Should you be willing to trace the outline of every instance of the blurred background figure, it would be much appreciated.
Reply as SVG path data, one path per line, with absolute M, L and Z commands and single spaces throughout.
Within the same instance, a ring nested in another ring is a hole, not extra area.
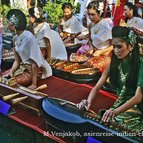
M 130 27 L 136 31 L 139 35 L 143 36 L 143 20 L 139 14 L 138 15 L 138 10 L 136 6 L 129 2 L 127 2 L 126 4 L 125 2 L 124 8 L 124 12 L 126 19 L 125 17 L 125 22 L 126 22 L 128 27 Z
M 80 43 L 85 42 L 85 43 L 88 41 L 81 41 L 83 40 L 79 41 L 80 40 L 76 39 L 77 36 L 82 35 L 82 36 L 87 34 L 88 32 L 88 31 L 77 18 L 73 15 L 73 11 L 74 11 L 73 7 L 71 3 L 67 2 L 68 3 L 63 3 L 62 8 L 63 12 L 63 16 L 60 20 L 60 23 L 58 29 L 60 35 L 65 44 L 70 43 Z

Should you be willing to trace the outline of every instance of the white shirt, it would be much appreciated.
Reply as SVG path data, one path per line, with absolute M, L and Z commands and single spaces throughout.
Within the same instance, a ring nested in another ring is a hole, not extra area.
M 112 27 L 108 24 L 110 23 L 106 21 L 108 20 L 102 19 L 101 21 L 96 24 L 92 23 L 92 25 L 90 29 L 92 42 L 93 46 L 97 48 L 98 49 L 104 49 L 108 47 L 109 45 L 110 47 L 110 39 L 112 39 L 112 35 L 111 31 Z
M 14 38 L 14 43 L 16 52 L 18 53 L 23 63 L 29 63 L 30 65 L 30 59 L 31 59 L 37 63 L 38 67 L 42 67 L 43 71 L 42 76 L 42 78 L 44 78 L 48 77 L 52 75 L 52 70 L 49 64 L 45 61 L 43 57 L 40 49 L 36 40 L 34 36 L 31 32 L 25 30 L 24 32 L 19 35 L 16 35 Z
M 62 20 L 61 24 L 63 27 L 63 32 L 73 33 L 77 33 L 81 32 L 88 31 L 87 28 L 85 28 L 75 16 L 72 16 L 71 18 L 66 21 Z
M 45 22 L 41 24 L 42 27 L 41 28 L 35 36 L 38 42 L 40 48 L 41 47 L 46 47 L 46 43 L 44 39 L 44 37 L 49 39 L 51 47 L 51 57 L 58 59 L 67 60 L 67 52 L 64 44 L 61 38 L 57 32 L 53 30 L 51 30 L 49 24 Z M 35 30 L 39 27 L 35 27 L 34 30 L 34 34 L 35 32 Z
M 127 22 L 127 26 L 129 27 L 133 27 L 143 32 L 143 19 L 139 17 L 133 17 L 132 19 L 128 19 Z

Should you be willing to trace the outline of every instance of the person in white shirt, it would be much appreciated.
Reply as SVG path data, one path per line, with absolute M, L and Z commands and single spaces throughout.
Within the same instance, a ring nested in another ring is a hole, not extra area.
M 38 42 L 38 44 L 40 48 L 45 59 L 54 58 L 63 60 L 67 60 L 67 52 L 64 44 L 61 38 L 57 32 L 51 29 L 48 23 L 46 22 L 44 22 L 44 15 L 43 11 L 40 7 L 36 7 L 36 6 L 29 9 L 30 19 L 31 24 L 32 22 L 33 28 L 34 33 L 33 33 L 36 38 Z
M 102 18 L 103 14 L 103 3 L 101 3 L 97 1 L 93 1 L 89 3 L 87 7 L 87 15 L 88 15 L 91 22 L 88 27 L 89 31 L 89 34 L 85 36 L 79 37 L 76 38 L 80 39 L 84 39 L 88 37 L 89 39 L 89 43 L 88 41 L 89 46 L 90 47 L 85 50 L 82 50 L 82 46 L 77 52 L 77 54 L 84 54 L 88 52 L 88 51 L 92 49 L 93 53 L 94 56 L 98 56 L 102 53 L 107 52 L 107 51 L 113 49 L 110 46 L 110 40 L 112 39 L 111 30 L 112 28 L 109 23 L 106 19 Z
M 11 32 L 16 32 L 16 34 L 13 40 L 14 46 L 15 56 L 15 60 L 9 74 L 11 77 L 15 77 L 16 75 L 15 76 L 16 71 L 20 68 L 20 63 L 23 63 L 26 67 L 26 65 L 30 65 L 31 66 L 31 70 L 27 69 L 31 76 L 31 85 L 29 85 L 30 90 L 31 89 L 35 89 L 37 87 L 37 83 L 39 71 L 40 71 L 41 76 L 39 77 L 44 78 L 51 76 L 52 75 L 52 71 L 50 66 L 44 59 L 41 52 L 37 42 L 33 34 L 30 32 L 26 30 L 25 31 L 27 23 L 25 14 L 20 10 L 16 9 L 12 9 L 7 13 L 8 25 L 8 26 Z M 20 80 L 19 78 L 18 81 L 22 80 L 22 76 Z M 23 78 L 25 78 L 24 76 Z
M 124 13 L 126 17 L 125 21 L 128 27 L 130 27 L 136 31 L 142 38 L 143 36 L 143 20 L 138 13 L 137 7 L 130 2 L 127 2 L 124 6 Z
M 67 2 L 68 3 L 63 3 L 62 8 L 64 17 L 60 19 L 60 21 L 58 29 L 59 33 L 65 44 L 70 43 L 82 43 L 82 42 L 86 43 L 88 41 L 78 41 L 76 38 L 77 36 L 82 35 L 82 36 L 87 34 L 88 33 L 88 29 L 84 27 L 80 21 L 73 15 L 73 7 L 71 3 Z

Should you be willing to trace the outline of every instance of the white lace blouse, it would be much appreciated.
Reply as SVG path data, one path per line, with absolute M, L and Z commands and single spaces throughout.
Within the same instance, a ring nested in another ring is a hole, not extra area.
M 128 18 L 127 23 L 128 28 L 129 27 L 133 27 L 143 32 L 143 19 L 139 17 L 133 17 L 133 18 L 129 20 Z
M 16 52 L 18 53 L 23 63 L 29 63 L 30 65 L 30 59 L 31 59 L 37 63 L 38 67 L 42 67 L 43 69 L 42 78 L 44 78 L 48 77 L 52 75 L 52 71 L 50 66 L 44 59 L 42 55 L 41 51 L 35 38 L 33 34 L 30 32 L 26 30 L 24 32 L 19 35 L 16 35 L 14 38 L 14 43 Z
M 41 28 L 40 27 L 38 31 L 37 28 L 38 30 L 38 26 L 36 27 L 34 29 L 35 36 L 38 42 L 39 47 L 46 47 L 46 43 L 44 37 L 49 39 L 51 47 L 51 57 L 64 60 L 67 60 L 67 52 L 64 44 L 61 38 L 57 32 L 53 30 L 51 30 L 49 24 L 45 22 L 43 23 L 40 24 L 42 25 L 38 25 L 42 27 Z
M 66 21 L 64 20 L 62 20 L 61 24 L 63 27 L 63 32 L 73 33 L 77 33 L 87 31 L 87 27 L 86 29 L 75 16 L 72 16 L 71 18 Z
M 96 24 L 92 23 L 91 25 L 92 25 L 90 29 L 91 37 L 93 46 L 97 48 L 98 49 L 103 49 L 108 47 L 109 45 L 110 47 L 110 39 L 112 39 L 112 35 L 111 30 L 112 28 L 107 21 L 108 20 L 102 19 L 101 21 Z

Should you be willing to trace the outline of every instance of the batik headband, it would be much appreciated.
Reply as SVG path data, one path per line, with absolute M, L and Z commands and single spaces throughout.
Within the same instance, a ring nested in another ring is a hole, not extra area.
M 129 43 L 133 45 L 137 43 L 137 36 L 133 30 L 130 30 L 130 31 L 127 37 L 123 37 L 124 40 Z
M 16 15 L 11 15 L 9 19 L 8 19 L 10 23 L 11 23 L 16 27 L 18 27 L 19 23 L 19 21 L 18 17 L 14 16 Z

